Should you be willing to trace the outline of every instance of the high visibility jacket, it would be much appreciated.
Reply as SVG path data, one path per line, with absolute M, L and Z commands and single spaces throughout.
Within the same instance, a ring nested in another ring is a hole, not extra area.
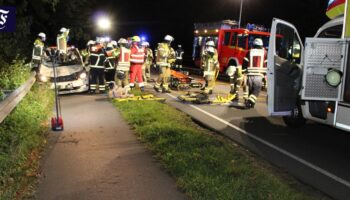
M 95 45 L 90 48 L 90 60 L 89 58 L 90 63 L 90 67 L 95 68 L 104 68 L 104 64 L 106 57 L 102 46 L 98 44 L 99 45 Z
M 131 64 L 143 64 L 145 61 L 145 49 L 137 46 L 138 45 L 133 45 L 131 48 L 130 60 Z
M 130 69 L 130 56 L 131 52 L 130 49 L 129 49 L 125 47 L 120 47 L 118 54 L 117 52 L 118 55 L 118 59 L 117 70 L 129 71 Z
M 183 58 L 184 51 L 180 48 L 176 50 L 176 59 L 178 60 L 182 60 Z
M 170 44 L 166 43 L 159 43 L 156 52 L 157 52 L 156 57 L 156 64 L 160 66 L 171 66 L 168 64 L 171 64 L 175 62 L 175 52 L 173 48 L 168 45 Z
M 36 39 L 34 42 L 34 45 L 32 55 L 32 59 L 34 60 L 41 61 L 41 58 L 43 54 L 44 44 L 40 39 Z
M 115 68 L 116 58 L 116 53 L 114 53 L 118 50 L 115 48 L 108 49 L 107 47 L 106 52 L 106 57 L 107 55 L 106 59 L 107 59 L 106 65 L 106 69 L 113 69 Z
M 264 75 L 266 72 L 267 53 L 265 49 L 250 49 L 246 56 L 245 56 L 242 67 L 244 72 L 248 74 L 246 75 L 251 75 L 264 76 Z
M 204 74 L 204 76 L 214 76 L 219 69 L 219 65 L 218 56 L 217 50 L 216 49 L 213 55 L 211 55 L 205 51 L 204 52 L 201 59 L 202 63 L 202 67 Z
M 153 53 L 152 49 L 148 48 L 146 48 L 146 61 L 145 59 L 146 64 L 150 64 L 148 65 L 152 64 L 153 60 Z

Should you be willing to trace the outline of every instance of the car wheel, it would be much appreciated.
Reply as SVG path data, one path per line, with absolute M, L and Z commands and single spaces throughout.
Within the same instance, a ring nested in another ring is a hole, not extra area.
M 299 128 L 305 125 L 306 123 L 306 119 L 303 117 L 301 107 L 299 104 L 292 112 L 292 115 L 290 116 L 284 116 L 283 119 L 284 123 L 289 127 L 294 128 Z

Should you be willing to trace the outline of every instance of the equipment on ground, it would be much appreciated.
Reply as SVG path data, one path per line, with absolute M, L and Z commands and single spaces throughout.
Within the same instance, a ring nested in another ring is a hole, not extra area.
M 153 96 L 155 95 L 149 94 L 147 95 L 143 95 L 130 97 L 120 98 L 116 98 L 113 100 L 117 102 L 121 102 L 138 101 L 156 101 L 165 102 L 166 99 L 164 98 L 160 98 Z
M 182 90 L 186 90 L 192 88 L 200 88 L 204 85 L 202 83 L 197 81 L 193 78 L 186 74 L 180 71 L 171 70 L 170 85 L 171 89 Z

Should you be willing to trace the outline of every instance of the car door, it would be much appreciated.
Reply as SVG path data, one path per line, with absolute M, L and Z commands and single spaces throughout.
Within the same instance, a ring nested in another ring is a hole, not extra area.
M 291 115 L 292 111 L 298 106 L 299 93 L 301 85 L 303 50 L 303 46 L 296 28 L 291 24 L 282 20 L 274 18 L 272 22 L 271 32 L 268 51 L 268 66 L 267 70 L 268 86 L 268 111 L 269 115 L 280 116 L 286 116 Z

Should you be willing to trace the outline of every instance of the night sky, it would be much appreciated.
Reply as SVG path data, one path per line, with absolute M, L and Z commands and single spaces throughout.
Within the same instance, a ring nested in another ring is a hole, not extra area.
M 141 1 L 133 0 L 116 0 L 112 1 L 100 0 L 93 8 L 97 11 L 102 11 L 111 16 L 114 22 L 113 29 L 109 34 L 115 38 L 131 36 L 137 34 L 146 34 L 153 48 L 166 34 L 172 34 L 175 38 L 174 44 L 183 44 L 185 50 L 190 51 L 193 39 L 193 23 L 198 22 L 208 22 L 229 19 L 238 20 L 239 14 L 240 0 L 145 0 Z M 326 22 L 328 19 L 325 14 L 328 0 L 244 0 L 242 19 L 242 24 L 251 23 L 261 24 L 270 27 L 271 23 L 273 17 L 284 19 L 294 24 L 297 28 L 302 38 L 309 36 L 313 36 L 316 32 L 319 26 Z

